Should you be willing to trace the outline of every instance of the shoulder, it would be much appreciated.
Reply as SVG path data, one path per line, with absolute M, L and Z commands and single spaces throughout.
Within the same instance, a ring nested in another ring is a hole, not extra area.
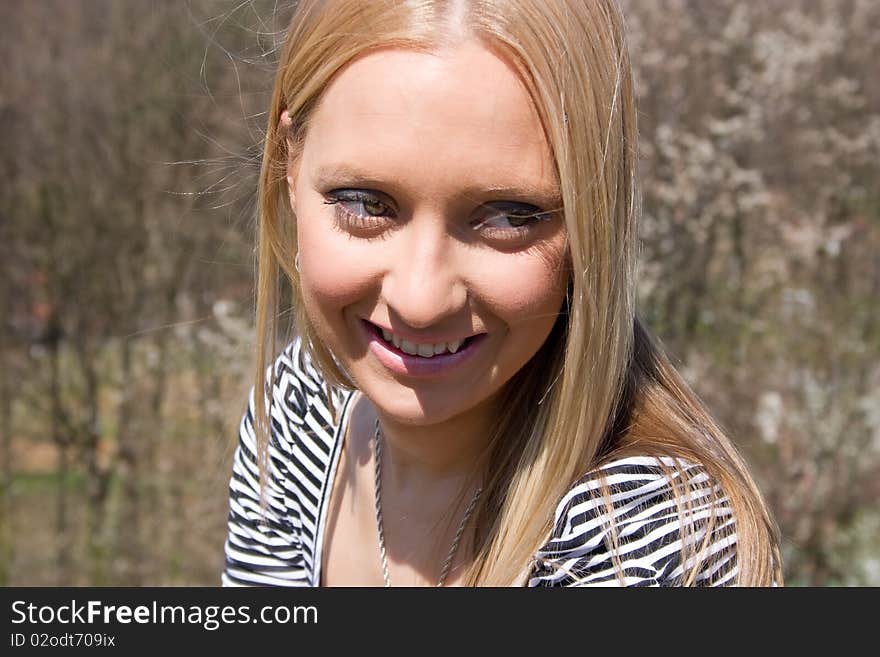
M 716 585 L 732 582 L 735 577 L 736 534 L 732 509 L 723 491 L 701 465 L 668 457 L 636 456 L 613 460 L 585 474 L 562 498 L 556 508 L 550 540 L 537 552 L 529 584 L 533 586 L 577 585 L 646 585 L 663 586 L 680 584 L 696 567 L 699 572 L 693 583 L 699 585 Z M 687 574 L 682 566 L 682 555 L 686 558 Z
M 297 336 L 286 346 L 266 372 L 267 393 L 271 387 L 271 417 L 273 434 L 281 432 L 292 425 L 304 429 L 330 429 L 336 424 L 339 412 L 350 394 L 328 386 L 323 376 L 313 363 L 302 343 L 301 337 Z
M 261 485 L 257 433 L 255 429 L 255 392 L 253 388 L 240 426 L 238 447 L 235 451 L 229 489 L 228 535 L 225 546 L 226 566 L 221 580 L 224 585 L 260 584 L 265 585 L 297 585 L 310 583 L 314 572 L 316 528 L 337 441 L 339 413 L 348 396 L 344 393 L 327 389 L 325 382 L 302 348 L 300 338 L 295 338 L 266 369 L 264 398 L 269 424 L 269 437 L 265 486 Z
M 302 474 L 310 490 L 320 488 L 336 438 L 336 432 L 346 395 L 336 390 L 328 388 L 320 372 L 315 368 L 303 347 L 300 338 L 296 336 L 266 369 L 264 407 L 269 425 L 268 466 L 269 484 L 281 488 L 290 488 L 290 474 Z M 247 462 L 254 472 L 258 472 L 255 391 L 252 387 L 248 405 L 241 422 L 238 458 Z
M 303 347 L 301 338 L 297 336 L 286 346 L 267 370 L 266 375 L 267 386 L 271 383 L 273 402 L 286 407 L 305 410 L 316 397 L 326 404 L 329 400 L 325 390 L 325 382 L 321 374 L 314 366 Z

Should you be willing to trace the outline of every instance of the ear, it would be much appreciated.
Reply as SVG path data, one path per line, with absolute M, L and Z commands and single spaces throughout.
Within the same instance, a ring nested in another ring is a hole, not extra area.
M 280 135 L 287 135 L 292 127 L 292 118 L 290 114 L 286 108 L 281 112 L 279 120 L 278 131 Z
M 294 161 L 293 158 L 288 157 L 288 161 L 286 164 L 286 177 L 288 188 L 289 199 L 291 208 L 295 210 L 295 185 L 298 173 L 298 161 Z M 286 136 L 289 134 L 292 124 L 292 118 L 286 109 L 281 112 L 278 129 L 279 135 L 283 135 L 287 143 L 288 148 L 287 151 L 289 154 L 292 145 L 290 139 Z

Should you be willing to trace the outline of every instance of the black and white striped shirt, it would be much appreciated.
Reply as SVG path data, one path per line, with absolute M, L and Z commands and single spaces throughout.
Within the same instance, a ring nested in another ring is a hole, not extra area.
M 271 421 L 270 459 L 266 511 L 260 512 L 256 441 L 253 426 L 253 391 L 242 421 L 229 490 L 228 535 L 225 544 L 226 565 L 220 580 L 224 586 L 318 586 L 321 580 L 322 547 L 331 489 L 354 393 L 335 390 L 328 399 L 323 380 L 295 339 L 276 361 Z M 682 574 L 681 553 L 682 541 L 702 541 L 706 535 L 700 524 L 712 513 L 711 492 L 719 493 L 720 501 L 714 503 L 715 524 L 697 585 L 731 585 L 736 577 L 736 535 L 731 530 L 734 520 L 727 500 L 698 464 L 684 468 L 696 492 L 688 512 L 696 532 L 684 532 L 670 477 L 661 469 L 663 458 L 645 456 L 617 459 L 582 477 L 557 504 L 552 534 L 529 565 L 528 586 L 621 585 L 614 561 L 622 567 L 625 585 L 666 586 L 678 584 Z M 598 489 L 600 471 L 612 493 L 612 510 L 608 508 Z M 332 420 L 330 408 L 336 409 L 337 423 Z

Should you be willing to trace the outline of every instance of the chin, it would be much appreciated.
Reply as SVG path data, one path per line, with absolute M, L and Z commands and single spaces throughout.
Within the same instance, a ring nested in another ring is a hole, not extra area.
M 376 382 L 365 387 L 359 386 L 362 392 L 370 399 L 380 412 L 389 416 L 400 424 L 412 426 L 429 426 L 443 422 L 468 411 L 481 403 L 480 398 L 474 395 L 470 389 L 458 388 L 450 393 L 426 390 L 422 391 L 407 387 L 399 383 L 390 382 L 386 383 Z
M 407 425 L 418 426 L 427 426 L 446 420 L 464 410 L 460 404 L 456 404 L 451 400 L 439 398 L 435 395 L 420 394 L 414 390 L 401 385 L 396 385 L 397 390 L 390 389 L 391 386 L 365 391 L 381 412 L 390 416 L 397 422 Z

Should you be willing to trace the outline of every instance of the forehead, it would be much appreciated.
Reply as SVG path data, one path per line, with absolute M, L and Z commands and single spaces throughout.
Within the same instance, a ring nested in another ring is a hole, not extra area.
M 555 166 L 534 105 L 522 82 L 508 62 L 477 42 L 470 42 L 451 50 L 429 53 L 400 49 L 383 49 L 358 58 L 337 75 L 326 90 L 312 118 L 300 164 L 325 171 L 356 169 L 384 179 L 395 179 L 420 186 L 424 192 L 446 193 L 465 182 L 499 188 L 521 186 L 556 193 Z

